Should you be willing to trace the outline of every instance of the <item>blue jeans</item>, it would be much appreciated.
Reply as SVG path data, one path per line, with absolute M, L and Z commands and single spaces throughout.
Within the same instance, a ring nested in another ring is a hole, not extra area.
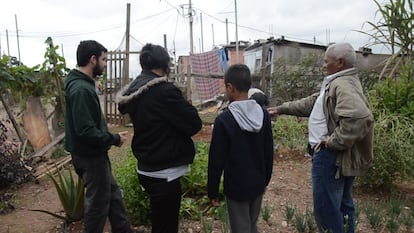
M 344 233 L 344 224 L 347 224 L 347 233 L 354 233 L 354 214 L 355 210 L 352 195 L 352 187 L 355 176 L 350 177 L 340 176 L 339 179 L 335 179 L 335 175 L 337 171 L 336 160 L 336 153 L 325 148 L 313 154 L 312 171 L 312 182 L 313 198 L 315 219 L 319 230 L 321 232 Z

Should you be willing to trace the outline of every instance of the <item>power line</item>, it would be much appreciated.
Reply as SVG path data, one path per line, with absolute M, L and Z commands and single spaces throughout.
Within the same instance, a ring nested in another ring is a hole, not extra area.
M 270 35 L 273 36 L 279 36 L 279 37 L 283 36 L 286 38 L 290 38 L 296 40 L 307 42 L 312 42 L 313 44 L 313 40 L 311 40 L 300 38 L 294 36 L 278 34 L 271 32 Z M 261 33 L 268 34 L 269 34 L 269 32 L 248 26 L 240 25 L 238 22 L 238 27 Z M 198 8 L 196 9 L 204 13 L 205 14 L 209 17 L 221 23 L 226 23 L 224 19 L 224 21 Z M 234 25 L 235 25 L 235 22 L 229 21 L 227 22 Z
M 74 31 L 63 31 L 41 32 L 30 32 L 21 31 L 20 29 L 19 37 L 28 38 L 42 38 L 46 36 L 55 37 L 53 38 L 60 37 L 69 37 L 80 36 L 98 33 L 114 30 L 119 29 L 125 27 L 125 23 L 119 23 L 121 24 L 116 24 L 102 29 L 91 31 L 78 32 Z M 161 15 L 168 12 L 172 10 L 171 8 L 167 9 L 167 10 L 150 15 L 135 20 L 130 24 L 134 24 L 139 22 L 142 21 L 148 20 Z M 9 36 L 17 36 L 17 34 L 12 34 Z

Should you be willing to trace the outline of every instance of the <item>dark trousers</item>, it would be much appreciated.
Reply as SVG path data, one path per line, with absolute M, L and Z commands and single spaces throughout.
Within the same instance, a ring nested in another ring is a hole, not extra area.
M 169 182 L 165 179 L 154 178 L 138 174 L 139 179 L 140 183 L 148 194 L 150 198 L 151 212 L 152 229 L 152 233 L 178 233 L 179 212 L 181 200 L 181 188 L 180 177 L 174 180 Z
M 113 233 L 128 233 L 131 231 L 125 207 L 122 198 L 121 192 L 112 174 L 110 162 L 107 154 L 96 156 L 82 156 L 72 155 L 72 161 L 76 171 L 84 183 L 86 189 L 85 194 L 85 201 L 84 205 L 85 209 L 84 216 L 84 233 L 102 233 L 106 222 L 107 217 L 109 217 Z

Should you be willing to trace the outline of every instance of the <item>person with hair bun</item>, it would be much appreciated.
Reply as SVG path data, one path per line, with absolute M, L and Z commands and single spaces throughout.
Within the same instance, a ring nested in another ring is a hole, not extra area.
M 131 148 L 138 162 L 137 171 L 140 183 L 149 195 L 151 208 L 152 233 L 178 233 L 178 223 L 181 200 L 181 188 L 180 179 L 189 169 L 189 165 L 193 162 L 195 154 L 195 148 L 191 137 L 201 129 L 202 123 L 197 111 L 183 96 L 180 90 L 172 83 L 168 82 L 170 57 L 166 49 L 158 45 L 146 44 L 142 49 L 140 56 L 140 63 L 143 71 L 137 78 L 118 93 L 116 99 L 119 105 L 118 109 L 123 114 L 129 114 L 133 124 L 134 132 Z

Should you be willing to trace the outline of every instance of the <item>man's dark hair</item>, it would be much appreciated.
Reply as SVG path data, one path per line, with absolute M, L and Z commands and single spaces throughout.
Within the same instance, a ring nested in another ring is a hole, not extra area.
M 170 61 L 170 57 L 166 49 L 158 45 L 154 45 L 149 43 L 142 48 L 140 56 L 140 63 L 143 70 L 162 69 L 168 69 L 169 67 Z
M 224 80 L 225 84 L 231 83 L 238 91 L 243 92 L 249 92 L 247 91 L 251 88 L 252 80 L 250 70 L 246 65 L 242 64 L 235 64 L 231 66 L 230 66 L 226 72 L 225 75 Z
M 80 67 L 86 66 L 89 62 L 89 59 L 94 55 L 95 55 L 97 59 L 101 56 L 102 52 L 106 53 L 107 49 L 101 44 L 96 41 L 92 40 L 87 40 L 85 41 L 81 41 L 78 46 L 77 51 L 77 65 Z

